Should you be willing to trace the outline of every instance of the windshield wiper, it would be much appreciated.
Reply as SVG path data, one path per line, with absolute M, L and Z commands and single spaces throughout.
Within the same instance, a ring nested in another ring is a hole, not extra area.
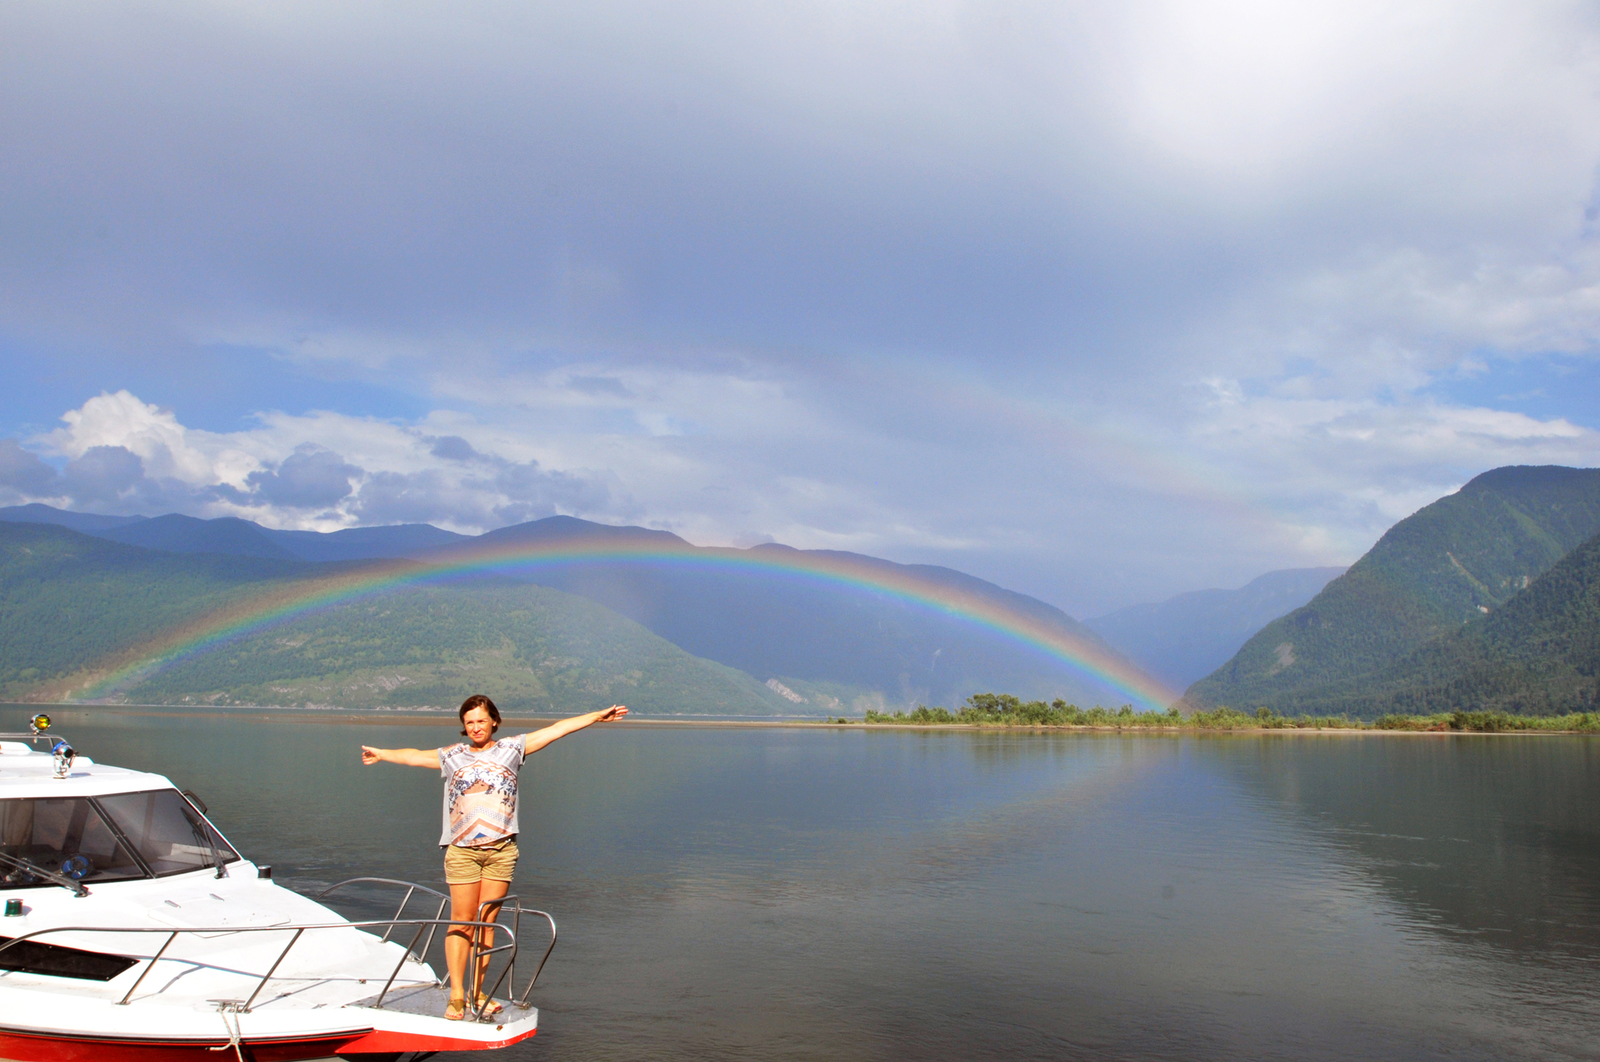
M 204 817 L 206 808 L 198 796 L 188 790 L 184 790 L 180 793 L 190 804 L 200 817 L 198 821 L 190 819 L 191 828 L 199 842 L 209 848 L 215 869 L 215 877 L 220 879 L 228 876 L 225 866 L 225 862 L 212 830 Z
M 26 872 L 72 890 L 79 898 L 89 896 L 89 891 L 81 882 L 70 877 L 47 869 L 19 856 L 0 851 L 0 859 Z

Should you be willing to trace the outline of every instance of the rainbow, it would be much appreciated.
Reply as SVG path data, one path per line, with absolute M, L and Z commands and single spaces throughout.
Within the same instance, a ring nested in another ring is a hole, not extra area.
M 162 671 L 228 643 L 297 618 L 401 588 L 494 574 L 517 575 L 574 565 L 612 562 L 762 573 L 883 595 L 1003 638 L 1063 664 L 1084 677 L 1115 690 L 1139 710 L 1165 710 L 1179 695 L 1106 648 L 985 596 L 964 592 L 920 575 L 912 568 L 835 553 L 759 548 L 748 550 L 696 547 L 683 543 L 621 541 L 598 536 L 486 545 L 426 560 L 383 561 L 340 572 L 281 584 L 159 635 L 120 657 L 71 694 L 73 700 L 101 700 L 113 697 Z

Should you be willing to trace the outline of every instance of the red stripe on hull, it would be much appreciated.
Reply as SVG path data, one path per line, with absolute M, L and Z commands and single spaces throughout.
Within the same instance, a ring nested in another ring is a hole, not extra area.
M 227 1060 L 233 1053 L 223 1054 L 230 1042 L 220 1038 L 214 1042 L 184 1043 L 57 1038 L 0 1033 L 0 1058 L 20 1062 L 193 1062 Z M 347 1033 L 338 1036 L 304 1040 L 265 1042 L 244 1041 L 246 1056 L 256 1062 L 291 1062 L 328 1057 L 337 1053 L 351 1039 Z
M 394 1053 L 420 1051 L 466 1051 L 499 1049 L 532 1037 L 536 1029 L 507 1039 L 495 1041 L 468 1040 L 439 1036 L 426 1036 L 381 1030 L 376 1030 L 344 1044 L 338 1051 L 342 1054 L 380 1053 Z
M 230 1047 L 227 1040 L 179 1043 L 144 1041 L 120 1041 L 23 1035 L 0 1031 L 0 1060 L 23 1062 L 213 1062 L 230 1057 L 218 1053 Z M 378 1030 L 351 1038 L 348 1033 L 306 1040 L 243 1041 L 246 1057 L 258 1062 L 300 1062 L 342 1054 L 385 1054 L 428 1051 L 470 1051 L 502 1048 L 535 1035 L 536 1029 L 509 1039 L 489 1042 L 441 1036 L 426 1036 Z

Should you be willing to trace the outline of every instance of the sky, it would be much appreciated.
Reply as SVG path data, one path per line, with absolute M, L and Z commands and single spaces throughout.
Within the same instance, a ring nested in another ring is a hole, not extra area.
M 0 505 L 35 501 L 88 512 L 241 516 L 275 527 L 317 529 L 417 521 L 471 533 L 554 514 L 668 529 L 704 546 L 781 542 L 952 566 L 1085 616 L 1286 568 L 1351 563 L 1394 521 L 1506 463 L 1600 466 L 1600 10 L 1590 3 L 1339 2 L 1032 2 L 306 3 L 49 3 L 0 7 Z

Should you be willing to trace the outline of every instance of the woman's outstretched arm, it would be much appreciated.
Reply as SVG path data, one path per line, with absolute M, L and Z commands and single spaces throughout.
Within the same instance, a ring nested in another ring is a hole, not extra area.
M 556 740 L 598 722 L 607 722 L 617 720 L 629 713 L 625 706 L 614 705 L 607 709 L 568 718 L 534 732 L 524 735 L 525 755 L 531 755 Z
M 365 746 L 361 746 L 361 760 L 364 765 L 373 765 L 380 762 L 388 762 L 404 765 L 438 769 L 440 765 L 439 750 L 399 749 L 384 749 Z

